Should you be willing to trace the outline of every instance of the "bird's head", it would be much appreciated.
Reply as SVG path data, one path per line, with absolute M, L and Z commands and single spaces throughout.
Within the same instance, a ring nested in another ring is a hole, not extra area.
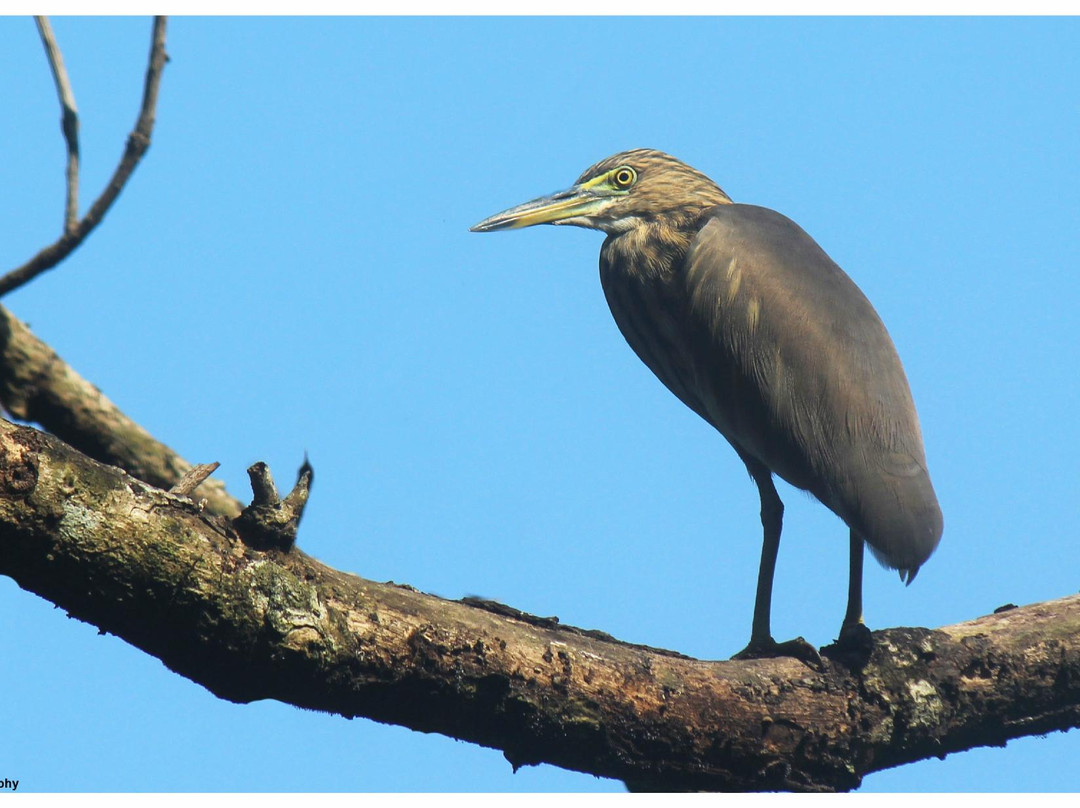
M 730 203 L 730 198 L 707 176 L 663 152 L 647 149 L 637 149 L 614 155 L 588 168 L 569 189 L 532 200 L 489 217 L 471 228 L 474 233 L 525 227 L 538 224 L 574 225 L 602 230 L 610 234 L 625 232 L 646 222 L 669 217 L 681 218 L 695 215 L 718 204 Z

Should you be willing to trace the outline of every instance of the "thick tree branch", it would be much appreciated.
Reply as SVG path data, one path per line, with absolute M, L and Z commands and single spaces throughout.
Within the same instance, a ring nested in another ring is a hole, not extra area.
M 927 757 L 1080 724 L 1080 596 L 997 614 L 940 630 L 900 629 L 877 632 L 871 661 L 858 673 L 830 660 L 819 673 L 791 659 L 710 663 L 618 641 L 514 612 L 441 599 L 392 584 L 378 584 L 330 569 L 296 550 L 259 552 L 238 540 L 228 523 L 205 516 L 188 502 L 86 458 L 51 436 L 0 421 L 0 572 L 86 621 L 126 639 L 222 697 L 241 703 L 269 697 L 310 708 L 390 722 L 502 749 L 514 766 L 542 762 L 627 781 L 639 789 L 853 789 L 868 772 Z
M 134 130 L 130 133 L 120 162 L 106 187 L 81 220 L 72 228 L 66 224 L 60 239 L 43 249 L 23 265 L 0 277 L 0 297 L 58 264 L 79 246 L 101 221 L 126 184 L 142 157 L 148 149 L 154 124 L 158 92 L 162 72 L 167 58 L 165 50 L 166 17 L 157 17 L 154 21 L 149 59 L 140 111 Z M 69 192 L 68 210 L 70 214 L 71 197 Z M 65 137 L 67 132 L 65 107 Z M 72 168 L 69 158 L 69 175 Z
M 192 466 L 169 447 L 159 442 L 122 412 L 99 390 L 78 374 L 4 307 L 0 305 L 0 406 L 20 420 L 39 424 L 85 454 L 101 462 L 120 467 L 133 476 L 156 487 L 170 489 L 191 470 Z M 220 480 L 209 479 L 202 483 L 191 496 L 206 500 L 208 511 L 235 518 L 243 507 L 228 494 Z

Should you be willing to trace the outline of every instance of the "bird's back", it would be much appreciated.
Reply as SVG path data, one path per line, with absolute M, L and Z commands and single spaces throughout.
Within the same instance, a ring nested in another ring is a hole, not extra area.
M 601 275 L 605 293 L 619 328 L 637 354 L 681 400 L 716 427 L 748 463 L 759 462 L 797 487 L 810 491 L 867 540 L 877 558 L 892 568 L 914 571 L 930 556 L 942 535 L 942 516 L 928 475 L 919 424 L 906 377 L 892 342 L 875 310 L 854 283 L 799 226 L 779 213 L 754 205 L 726 204 L 711 208 L 699 221 L 696 239 L 669 261 L 640 262 L 640 246 L 629 243 L 646 232 L 610 236 L 601 255 Z

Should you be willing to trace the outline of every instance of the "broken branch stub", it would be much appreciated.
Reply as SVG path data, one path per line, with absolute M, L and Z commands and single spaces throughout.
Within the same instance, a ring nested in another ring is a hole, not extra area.
M 253 492 L 252 502 L 233 522 L 233 527 L 245 543 L 258 550 L 276 549 L 287 552 L 295 545 L 299 524 L 310 493 L 314 470 L 306 459 L 298 471 L 298 479 L 292 491 L 283 500 L 279 496 L 268 465 L 260 461 L 249 467 L 248 472 Z

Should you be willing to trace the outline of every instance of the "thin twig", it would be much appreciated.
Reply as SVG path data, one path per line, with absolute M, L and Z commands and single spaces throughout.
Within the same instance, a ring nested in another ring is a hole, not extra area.
M 47 16 L 36 16 L 35 20 L 52 72 L 62 110 L 61 126 L 67 149 L 66 185 L 67 193 L 63 233 L 68 234 L 75 230 L 78 220 L 79 143 L 78 136 L 79 123 L 77 107 L 61 53 Z
M 123 188 L 148 148 L 154 124 L 157 99 L 161 76 L 167 57 L 165 51 L 166 17 L 160 16 L 154 19 L 152 40 L 141 109 L 135 128 L 129 135 L 121 161 L 103 192 L 73 229 L 66 231 L 56 242 L 42 250 L 25 264 L 0 277 L 0 297 L 56 265 L 77 248 L 102 219 Z
M 169 493 L 180 496 L 190 496 L 194 490 L 206 480 L 221 464 L 217 462 L 205 464 L 199 464 L 194 466 L 173 486 L 169 489 Z

